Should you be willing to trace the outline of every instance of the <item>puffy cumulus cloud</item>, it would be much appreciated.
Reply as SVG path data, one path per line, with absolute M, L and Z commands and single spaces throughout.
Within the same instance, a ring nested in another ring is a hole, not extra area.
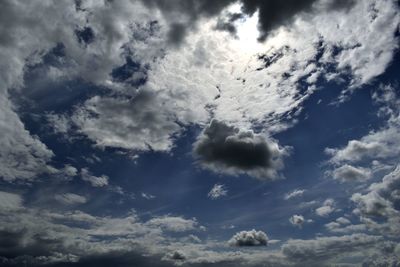
M 83 204 L 87 202 L 87 198 L 83 196 L 77 194 L 71 193 L 65 193 L 63 194 L 57 194 L 53 197 L 62 204 L 71 205 Z
M 292 225 L 296 226 L 301 227 L 305 221 L 304 217 L 301 215 L 294 215 L 290 217 L 289 221 L 290 221 Z
M 329 264 L 329 260 L 333 258 L 340 258 L 355 252 L 363 252 L 367 255 L 367 249 L 372 248 L 377 245 L 378 242 L 382 241 L 382 237 L 363 234 L 354 234 L 350 235 L 325 237 L 319 237 L 315 239 L 307 240 L 290 240 L 282 246 L 282 253 L 290 260 L 294 262 L 300 262 L 304 264 L 308 263 L 320 266 L 318 263 L 324 265 Z
M 326 199 L 321 207 L 320 207 L 315 210 L 316 214 L 322 217 L 326 217 L 328 216 L 336 210 L 335 207 L 335 203 L 333 199 Z
M 212 199 L 217 199 L 221 197 L 226 196 L 228 192 L 225 186 L 226 185 L 220 184 L 215 184 L 209 192 L 207 196 Z
M 284 199 L 287 200 L 294 198 L 297 198 L 303 196 L 304 192 L 306 192 L 306 190 L 304 189 L 297 189 L 293 190 L 293 191 L 286 194 L 285 193 Z
M 93 174 L 86 168 L 82 168 L 80 172 L 81 179 L 89 183 L 94 187 L 103 187 L 108 185 L 108 180 L 109 180 L 108 176 L 104 175 L 98 176 L 91 175 Z
M 342 182 L 363 181 L 367 180 L 372 177 L 371 176 L 372 174 L 370 170 L 365 168 L 360 167 L 356 167 L 346 164 L 342 166 L 337 168 L 333 171 L 333 178 Z
M 369 229 L 381 231 L 384 234 L 400 234 L 400 229 L 399 225 L 400 219 L 400 212 L 399 208 L 400 200 L 400 166 L 397 166 L 393 171 L 383 177 L 381 182 L 374 183 L 370 185 L 366 193 L 356 193 L 352 195 L 351 199 L 357 206 L 354 213 L 359 215 L 361 219 Z
M 261 231 L 257 231 L 253 229 L 254 230 L 248 231 L 242 231 L 235 234 L 228 242 L 229 245 L 234 246 L 242 247 L 243 246 L 267 246 L 268 242 L 268 238 L 266 234 L 265 233 Z
M 204 167 L 217 172 L 231 174 L 231 175 L 246 174 L 261 179 L 275 179 L 279 178 L 278 171 L 283 168 L 283 157 L 288 154 L 288 149 L 279 147 L 279 145 L 271 140 L 266 139 L 265 137 L 250 130 L 249 131 L 241 130 L 233 126 L 230 126 L 217 120 L 212 120 L 210 124 L 206 127 L 195 142 L 193 150 L 195 155 Z
M 148 225 L 153 226 L 159 227 L 164 230 L 168 231 L 177 232 L 182 232 L 194 230 L 199 229 L 205 229 L 201 226 L 199 226 L 197 221 L 195 218 L 191 219 L 186 219 L 181 217 L 165 216 L 163 217 L 157 217 L 152 219 L 147 222 Z

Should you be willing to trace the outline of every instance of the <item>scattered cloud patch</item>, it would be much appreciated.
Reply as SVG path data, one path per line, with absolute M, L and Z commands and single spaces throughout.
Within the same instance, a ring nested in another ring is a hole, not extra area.
M 317 215 L 323 217 L 327 217 L 336 210 L 335 207 L 335 203 L 333 199 L 326 199 L 321 207 L 317 208 L 315 211 Z
M 288 220 L 290 221 L 292 225 L 297 226 L 301 228 L 303 224 L 305 221 L 304 217 L 301 215 L 294 215 Z
M 208 196 L 210 198 L 214 200 L 227 195 L 228 191 L 225 186 L 226 185 L 220 184 L 215 184 L 211 190 L 209 191 Z
M 308 190 L 302 189 L 295 189 L 295 190 L 286 194 L 285 193 L 284 199 L 287 200 L 294 198 L 297 198 L 303 196 L 303 194 Z
M 108 185 L 108 180 L 109 180 L 108 176 L 105 175 L 97 176 L 92 175 L 90 171 L 86 168 L 82 168 L 80 172 L 81 178 L 83 180 L 90 183 L 93 187 L 103 187 Z

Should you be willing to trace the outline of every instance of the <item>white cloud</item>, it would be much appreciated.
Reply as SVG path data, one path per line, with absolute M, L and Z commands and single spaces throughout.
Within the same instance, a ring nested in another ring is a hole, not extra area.
M 83 180 L 90 183 L 93 187 L 103 187 L 108 185 L 108 180 L 109 180 L 108 176 L 105 175 L 97 176 L 92 175 L 90 171 L 86 168 L 82 168 L 80 173 L 82 180 Z
M 228 192 L 225 186 L 226 185 L 220 184 L 215 184 L 209 192 L 208 195 L 209 198 L 213 199 L 217 199 L 221 197 L 226 196 Z
M 301 228 L 301 227 L 305 221 L 304 217 L 301 215 L 294 215 L 288 220 L 293 224 L 291 225 L 297 226 Z
M 293 191 L 286 194 L 285 193 L 284 199 L 287 200 L 294 198 L 297 198 L 302 196 L 306 190 L 304 189 L 297 189 L 293 190 Z
M 346 164 L 336 169 L 333 172 L 333 178 L 342 182 L 363 181 L 370 179 L 372 174 L 370 170 L 365 168 L 360 167 L 356 167 Z
M 330 214 L 336 210 L 335 207 L 335 203 L 333 199 L 326 199 L 321 207 L 320 207 L 315 210 L 316 214 L 322 217 L 326 217 L 330 215 Z

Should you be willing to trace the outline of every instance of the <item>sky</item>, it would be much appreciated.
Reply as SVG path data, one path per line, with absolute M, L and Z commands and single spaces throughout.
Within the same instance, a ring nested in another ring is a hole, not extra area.
M 400 52 L 400 5 L 395 0 L 176 0 L 2 0 L 0 7 L 0 266 L 98 267 L 162 267 L 361 266 L 400 266 Z

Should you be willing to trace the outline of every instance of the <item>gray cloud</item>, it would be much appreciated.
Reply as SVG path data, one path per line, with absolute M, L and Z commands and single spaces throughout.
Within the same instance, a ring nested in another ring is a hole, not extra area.
M 267 246 L 268 242 L 268 238 L 266 234 L 265 233 L 261 231 L 257 231 L 253 229 L 254 230 L 248 231 L 242 231 L 235 234 L 228 242 L 229 245 L 234 246 L 242 247 L 243 246 Z
M 320 261 L 322 263 L 327 263 L 329 259 L 334 257 L 343 256 L 350 253 L 373 247 L 380 241 L 382 241 L 382 237 L 363 234 L 353 234 L 353 235 L 322 237 L 310 240 L 290 240 L 282 246 L 282 252 L 287 258 L 295 262 L 301 262 L 305 263 L 316 264 Z
M 226 173 L 234 175 L 241 174 L 246 174 L 261 179 L 275 179 L 279 178 L 278 171 L 283 168 L 283 157 L 288 154 L 287 149 L 278 147 L 278 144 L 266 139 L 265 137 L 252 131 L 244 131 L 216 120 L 212 120 L 210 124 L 205 128 L 195 143 L 193 150 L 195 155 L 199 160 L 203 166 L 217 172 Z
M 86 197 L 72 193 L 65 193 L 63 194 L 56 194 L 54 197 L 55 199 L 61 203 L 68 205 L 85 204 L 87 201 Z

